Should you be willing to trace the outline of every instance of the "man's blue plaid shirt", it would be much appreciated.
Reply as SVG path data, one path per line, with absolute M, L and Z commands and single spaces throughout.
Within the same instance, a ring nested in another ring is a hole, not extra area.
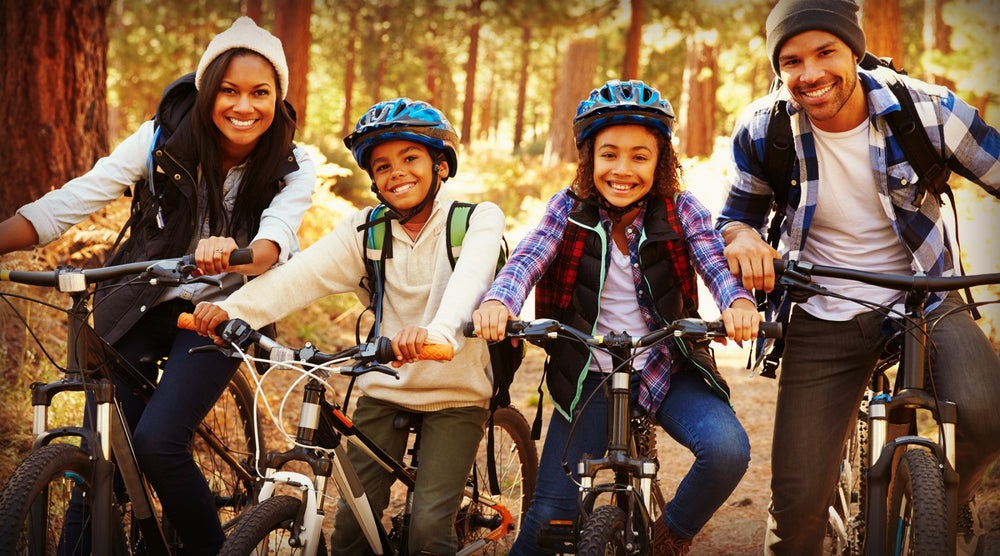
M 805 113 L 792 101 L 786 88 L 782 87 L 779 91 L 757 100 L 742 113 L 732 136 L 731 164 L 728 174 L 730 193 L 716 225 L 720 229 L 733 222 L 739 222 L 765 233 L 773 192 L 764 175 L 763 158 L 769 114 L 777 98 L 787 99 L 797 159 L 792 175 L 800 186 L 789 191 L 785 222 L 782 227 L 782 251 L 789 259 L 798 260 L 806 241 L 820 187 L 832 187 L 818 182 L 819 173 L 811 124 Z M 883 116 L 901 108 L 896 98 L 879 76 L 879 72 L 888 70 L 867 71 L 858 68 L 859 79 L 866 92 L 869 114 L 873 123 L 870 139 L 871 163 L 881 201 L 893 227 L 910 254 L 912 270 L 934 276 L 953 275 L 952 247 L 940 213 L 940 206 L 932 195 L 927 195 L 921 204 L 913 206 L 917 193 L 915 172 L 907 161 Z M 987 125 L 973 108 L 946 89 L 904 77 L 923 124 L 934 147 L 947 160 L 949 169 L 979 185 L 995 197 L 1000 198 L 1000 135 L 995 128 Z M 940 301 L 940 295 L 929 300 L 932 307 Z

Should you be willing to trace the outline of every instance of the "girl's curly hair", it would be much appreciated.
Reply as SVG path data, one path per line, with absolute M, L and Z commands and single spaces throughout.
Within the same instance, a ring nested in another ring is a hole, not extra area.
M 658 198 L 667 198 L 682 190 L 682 182 L 683 172 L 676 153 L 668 139 L 661 133 L 651 130 L 656 139 L 658 157 L 654 173 L 654 183 L 648 195 Z M 582 198 L 599 195 L 594 182 L 594 159 L 595 133 L 585 139 L 579 150 L 579 158 L 574 185 L 575 192 Z

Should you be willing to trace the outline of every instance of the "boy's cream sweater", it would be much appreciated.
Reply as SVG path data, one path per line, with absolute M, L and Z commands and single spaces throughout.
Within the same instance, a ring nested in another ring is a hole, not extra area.
M 482 339 L 466 339 L 461 332 L 462 324 L 471 320 L 471 314 L 492 282 L 504 227 L 504 217 L 498 206 L 488 202 L 480 203 L 472 214 L 460 256 L 453 273 L 446 252 L 445 230 L 447 215 L 452 200 L 443 186 L 435 199 L 430 218 L 415 240 L 411 239 L 395 220 L 390 222 L 393 245 L 392 258 L 386 261 L 381 334 L 391 338 L 405 326 L 421 326 L 428 330 L 428 343 L 449 343 L 456 349 L 451 362 L 421 361 L 399 367 L 399 380 L 381 373 L 366 373 L 356 382 L 364 394 L 418 411 L 432 411 L 450 407 L 473 406 L 487 407 L 492 390 L 487 345 Z M 338 224 L 333 231 L 285 263 L 252 280 L 219 305 L 233 318 L 241 318 L 257 329 L 330 294 L 352 292 L 367 306 L 369 299 L 359 282 L 366 274 L 364 265 L 363 234 L 356 228 L 365 221 L 369 209 L 362 209 Z

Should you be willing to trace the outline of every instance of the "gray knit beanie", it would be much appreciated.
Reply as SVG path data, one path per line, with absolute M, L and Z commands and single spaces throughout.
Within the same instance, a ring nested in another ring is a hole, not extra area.
M 775 73 L 779 73 L 778 57 L 782 45 L 789 39 L 805 31 L 816 30 L 824 31 L 835 35 L 848 45 L 859 61 L 864 57 L 866 49 L 865 36 L 857 17 L 858 6 L 853 0 L 780 0 L 770 13 L 766 21 L 766 51 Z
M 288 68 L 281 41 L 269 32 L 257 26 L 251 18 L 243 16 L 237 19 L 229 29 L 218 34 L 212 39 L 201 58 L 197 70 L 195 82 L 198 89 L 200 89 L 204 72 L 207 68 L 218 56 L 231 49 L 244 48 L 258 53 L 272 64 L 276 72 L 283 101 L 287 95 L 288 81 Z

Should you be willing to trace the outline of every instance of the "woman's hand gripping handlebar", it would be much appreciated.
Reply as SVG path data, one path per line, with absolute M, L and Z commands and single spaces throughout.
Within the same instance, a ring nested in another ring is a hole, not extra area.
M 264 357 L 271 363 L 290 362 L 298 362 L 315 366 L 322 365 L 326 366 L 354 360 L 352 365 L 338 368 L 338 373 L 350 376 L 363 374 L 370 371 L 378 371 L 398 378 L 398 371 L 384 365 L 399 361 L 389 338 L 379 337 L 338 353 L 324 353 L 308 343 L 304 347 L 297 349 L 288 348 L 251 328 L 246 322 L 239 319 L 231 319 L 223 322 L 215 327 L 214 333 L 223 345 L 195 348 L 192 352 L 205 350 L 220 351 L 231 357 L 241 357 L 242 350 L 250 345 L 258 346 L 264 353 Z M 419 356 L 423 360 L 449 361 L 453 358 L 453 346 L 446 344 L 424 344 Z M 196 331 L 194 317 L 191 313 L 182 313 L 178 318 L 177 327 Z

